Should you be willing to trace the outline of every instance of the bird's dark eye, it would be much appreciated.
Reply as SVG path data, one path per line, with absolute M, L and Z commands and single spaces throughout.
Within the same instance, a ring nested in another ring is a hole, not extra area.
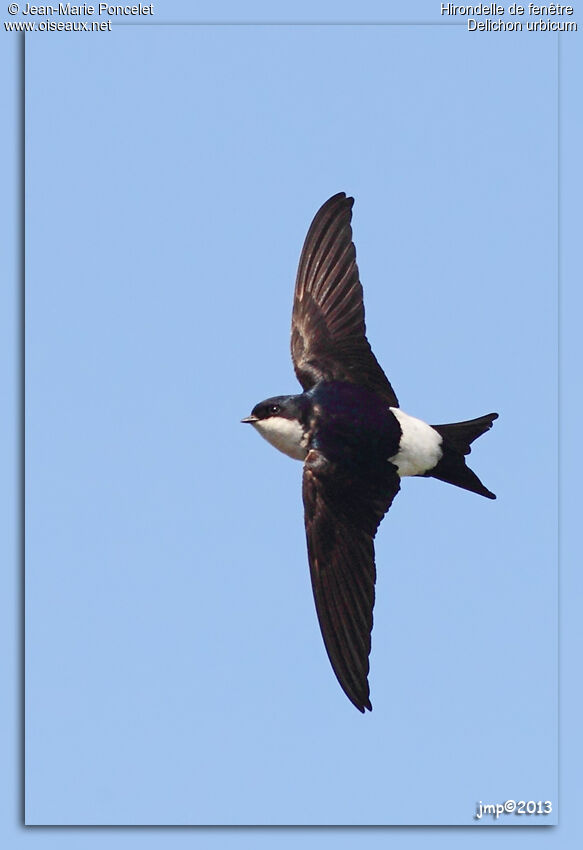
M 276 404 L 270 405 L 269 412 L 269 413 L 273 415 L 274 415 L 280 412 L 280 405 Z

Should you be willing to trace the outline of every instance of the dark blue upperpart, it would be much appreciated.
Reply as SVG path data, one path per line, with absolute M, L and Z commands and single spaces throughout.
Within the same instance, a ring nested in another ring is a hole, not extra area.
M 375 393 L 356 384 L 341 382 L 320 382 L 309 391 L 301 395 L 305 426 L 310 430 L 310 447 L 321 451 L 330 460 L 358 466 L 362 469 L 373 466 L 378 463 L 386 464 L 387 460 L 398 452 L 401 430 L 397 419 L 390 411 L 386 402 Z

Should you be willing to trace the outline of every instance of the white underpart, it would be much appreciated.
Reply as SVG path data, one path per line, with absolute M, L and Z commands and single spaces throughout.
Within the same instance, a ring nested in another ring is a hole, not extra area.
M 441 435 L 433 428 L 423 421 L 409 415 L 398 408 L 391 407 L 390 409 L 399 422 L 402 432 L 399 450 L 396 455 L 388 459 L 397 467 L 399 476 L 409 476 L 420 475 L 434 468 L 443 455 Z
M 275 416 L 252 423 L 254 427 L 263 438 L 283 453 L 295 459 L 304 460 L 307 453 L 307 441 L 302 427 L 298 421 Z

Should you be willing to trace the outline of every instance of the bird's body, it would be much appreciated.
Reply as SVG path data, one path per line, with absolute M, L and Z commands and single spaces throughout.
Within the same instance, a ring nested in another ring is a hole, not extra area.
M 318 448 L 332 458 L 342 457 L 351 462 L 374 456 L 374 461 L 386 460 L 399 449 L 399 427 L 387 405 L 375 394 L 354 384 L 321 381 L 306 393 L 269 400 L 283 408 L 287 414 L 292 414 L 293 418 L 280 414 L 253 423 L 261 435 L 281 451 L 293 458 L 304 460 L 310 448 Z
M 247 421 L 278 450 L 304 463 L 303 494 L 309 563 L 317 612 L 328 655 L 343 690 L 359 710 L 371 709 L 368 683 L 369 657 L 376 573 L 373 542 L 378 526 L 400 488 L 402 476 L 434 477 L 490 498 L 495 498 L 465 463 L 471 442 L 491 427 L 495 413 L 465 422 L 433 426 L 402 411 L 394 391 L 373 354 L 365 335 L 364 310 L 350 223 L 353 200 L 341 193 L 328 200 L 315 216 L 303 247 L 296 283 L 292 323 L 292 359 L 304 393 L 270 398 L 255 406 Z

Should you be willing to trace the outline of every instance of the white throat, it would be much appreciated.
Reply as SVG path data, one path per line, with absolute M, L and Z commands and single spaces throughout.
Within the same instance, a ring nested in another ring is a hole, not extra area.
M 252 423 L 260 435 L 276 448 L 285 454 L 295 459 L 304 460 L 307 453 L 307 441 L 300 423 L 296 420 L 292 420 L 275 416 Z

